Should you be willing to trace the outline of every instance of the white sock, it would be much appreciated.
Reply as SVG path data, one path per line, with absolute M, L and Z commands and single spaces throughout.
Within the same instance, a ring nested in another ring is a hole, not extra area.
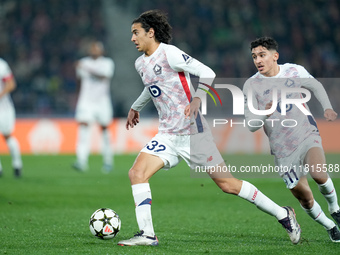
M 246 181 L 242 181 L 242 186 L 240 192 L 238 196 L 250 202 L 255 204 L 257 208 L 277 218 L 277 220 L 280 220 L 286 217 L 287 217 L 287 212 L 284 208 L 279 206 L 266 196 L 253 185 L 250 183 Z
M 88 126 L 83 125 L 79 125 L 78 130 L 78 134 L 76 150 L 77 158 L 78 163 L 82 165 L 83 166 L 87 166 L 88 158 L 90 150 L 90 127 Z
M 12 164 L 13 168 L 17 169 L 21 169 L 22 167 L 22 161 L 21 157 L 20 148 L 19 144 L 16 138 L 12 136 L 6 140 L 12 159 Z
M 110 138 L 110 133 L 108 129 L 106 129 L 102 131 L 102 147 L 103 163 L 106 165 L 112 166 L 113 164 L 113 151 Z
M 135 203 L 135 209 L 137 222 L 140 230 L 143 230 L 145 235 L 154 237 L 153 236 L 155 235 L 153 227 L 151 212 L 151 205 L 152 201 L 151 192 L 150 188 L 149 183 L 140 183 L 142 184 L 138 184 L 132 185 L 132 191 Z
M 338 211 L 340 208 L 339 208 L 337 196 L 336 191 L 334 187 L 334 185 L 330 177 L 328 180 L 323 184 L 319 184 L 318 186 L 321 193 L 322 193 L 326 200 L 328 204 L 328 209 L 331 214 Z
M 314 200 L 314 203 L 312 208 L 310 209 L 306 209 L 301 206 L 306 213 L 313 219 L 320 224 L 326 228 L 326 230 L 329 230 L 335 226 L 335 223 L 326 216 L 322 210 L 319 204 Z

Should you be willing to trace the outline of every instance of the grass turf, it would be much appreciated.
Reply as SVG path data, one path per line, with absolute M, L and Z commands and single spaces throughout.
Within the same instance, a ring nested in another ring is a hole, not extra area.
M 116 166 L 114 171 L 108 174 L 101 174 L 101 157 L 95 155 L 90 157 L 90 170 L 85 173 L 75 172 L 70 166 L 75 156 L 65 155 L 57 156 L 24 156 L 24 173 L 22 179 L 14 179 L 9 156 L 1 156 L 4 174 L 0 179 L 0 254 L 201 254 L 205 253 L 224 254 L 339 254 L 340 244 L 331 243 L 325 230 L 307 216 L 279 178 L 269 178 L 247 179 L 280 205 L 290 205 L 295 208 L 298 220 L 302 228 L 302 242 L 297 245 L 292 245 L 285 231 L 275 219 L 258 210 L 251 204 L 235 196 L 223 194 L 211 180 L 206 178 L 190 178 L 188 167 L 183 163 L 169 171 L 160 171 L 150 181 L 152 190 L 153 200 L 152 210 L 154 225 L 160 243 L 159 247 L 121 247 L 116 245 L 119 240 L 130 238 L 138 229 L 134 212 L 134 205 L 127 173 L 136 156 L 116 156 Z M 114 209 L 120 215 L 122 222 L 122 230 L 113 240 L 100 240 L 91 235 L 88 225 L 89 218 L 94 211 L 102 206 Z M 228 155 L 229 162 L 234 165 L 271 163 L 273 159 L 269 156 L 257 155 Z M 315 197 L 328 216 L 327 204 L 320 194 L 315 183 L 310 182 Z M 328 163 L 339 164 L 339 155 L 327 155 Z M 333 178 L 335 187 L 339 187 L 340 179 Z

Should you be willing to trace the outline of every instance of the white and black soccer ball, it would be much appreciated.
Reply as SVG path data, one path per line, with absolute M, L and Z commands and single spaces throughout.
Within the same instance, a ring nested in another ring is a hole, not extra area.
M 108 208 L 103 208 L 96 210 L 92 215 L 89 222 L 89 227 L 92 234 L 97 237 L 103 239 L 109 239 L 113 238 L 117 235 L 121 228 L 121 221 L 118 214 L 113 210 Z

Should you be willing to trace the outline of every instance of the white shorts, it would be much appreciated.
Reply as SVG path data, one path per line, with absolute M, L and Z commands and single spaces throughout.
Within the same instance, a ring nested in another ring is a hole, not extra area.
M 290 156 L 282 158 L 275 158 L 275 165 L 279 167 L 280 171 L 280 175 L 283 179 L 288 189 L 292 189 L 297 185 L 300 178 L 308 174 L 308 170 L 304 166 L 304 160 L 309 149 L 314 147 L 318 147 L 322 149 L 322 143 L 320 135 L 312 135 L 302 142 L 299 146 Z
M 103 101 L 98 100 L 98 104 L 85 104 L 84 102 L 77 104 L 75 115 L 75 119 L 79 122 L 91 123 L 96 122 L 100 124 L 102 126 L 108 126 L 112 121 L 113 115 L 113 111 L 112 107 L 111 102 L 107 100 L 103 100 Z
M 12 131 L 13 132 L 15 124 L 15 110 L 13 106 L 2 108 L 0 108 L 0 132 L 4 135 L 11 135 Z
M 216 166 L 224 161 L 213 140 L 213 138 L 210 132 L 206 132 L 193 135 L 180 135 L 158 134 L 140 151 L 157 156 L 163 160 L 164 164 L 163 169 L 167 170 L 176 166 L 183 158 L 189 166 L 193 169 L 197 166 Z

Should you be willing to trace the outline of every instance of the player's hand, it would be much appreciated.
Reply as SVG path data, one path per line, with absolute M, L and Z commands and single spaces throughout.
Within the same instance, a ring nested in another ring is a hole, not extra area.
M 325 117 L 327 121 L 334 121 L 337 117 L 338 114 L 333 110 L 331 109 L 326 109 L 324 113 L 324 117 Z
M 271 109 L 273 102 L 272 101 L 268 103 L 267 103 L 265 107 L 265 110 L 267 110 Z M 267 117 L 270 117 L 273 113 L 269 114 L 268 113 Z
M 126 125 L 126 129 L 129 130 L 129 127 L 133 128 L 135 126 L 139 123 L 139 116 L 140 116 L 138 111 L 131 109 L 130 108 L 127 118 Z
M 184 109 L 185 118 L 190 118 L 193 114 L 196 119 L 198 113 L 201 101 L 200 99 L 201 98 L 195 97 L 190 104 L 186 106 L 185 111 Z

